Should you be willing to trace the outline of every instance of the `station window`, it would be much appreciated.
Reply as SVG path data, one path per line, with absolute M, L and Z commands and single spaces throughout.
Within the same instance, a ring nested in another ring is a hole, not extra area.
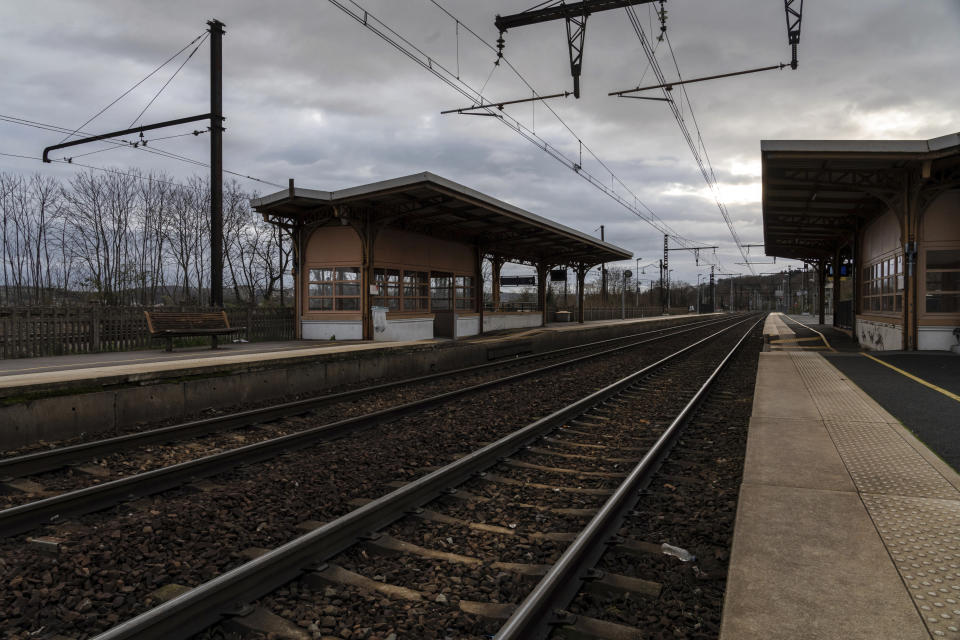
M 309 269 L 308 309 L 314 311 L 358 311 L 360 307 L 359 299 L 360 293 L 360 269 L 356 267 L 339 267 L 335 268 Z
M 430 283 L 430 290 L 431 310 L 443 311 L 452 309 L 453 299 L 453 275 L 449 273 L 435 272 L 431 272 Z
M 403 289 L 402 294 L 403 306 L 403 310 L 408 311 L 429 310 L 430 287 L 429 276 L 427 272 L 413 271 L 403 271 Z
M 885 313 L 892 313 L 901 312 L 903 308 L 903 255 L 898 255 L 893 257 L 882 259 L 863 268 L 862 275 L 862 312 Z
M 929 313 L 960 313 L 960 250 L 926 250 L 926 281 L 925 310 Z
M 374 282 L 377 288 L 377 293 L 374 298 L 373 303 L 375 305 L 386 307 L 391 311 L 398 311 L 400 308 L 401 291 L 400 284 L 400 271 L 396 269 L 374 269 Z
M 455 305 L 457 310 L 472 310 L 474 307 L 474 278 L 471 276 L 455 276 Z

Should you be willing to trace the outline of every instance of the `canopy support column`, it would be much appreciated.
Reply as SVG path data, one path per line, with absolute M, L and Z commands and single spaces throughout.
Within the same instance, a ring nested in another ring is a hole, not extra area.
M 302 339 L 302 323 L 301 318 L 303 313 L 304 299 L 304 288 L 308 286 L 303 269 L 303 224 L 297 224 L 291 232 L 291 241 L 293 253 L 293 264 L 292 273 L 294 284 L 293 306 L 294 312 L 294 338 L 298 340 Z
M 360 302 L 361 306 L 362 340 L 374 340 L 374 333 L 372 311 L 372 299 L 371 288 L 375 285 L 374 274 L 374 250 L 376 237 L 380 227 L 374 223 L 372 215 L 368 212 L 363 212 L 357 216 L 348 218 L 350 223 L 358 234 L 361 242 Z M 345 211 L 341 210 L 334 215 L 345 217 Z
M 825 291 L 826 269 L 826 260 L 822 258 L 818 261 L 817 266 L 818 290 L 819 320 L 819 324 L 822 325 L 825 323 Z
M 577 262 L 572 265 L 576 274 L 577 286 L 577 320 L 579 324 L 584 324 L 584 285 L 585 277 L 591 266 L 581 262 Z
M 838 326 L 840 292 L 840 268 L 841 264 L 840 251 L 839 246 L 835 251 L 833 258 L 833 287 L 832 296 L 833 304 L 832 323 L 834 327 Z
M 500 295 L 501 269 L 505 262 L 504 258 L 497 254 L 492 254 L 490 260 L 492 271 L 492 305 L 495 312 L 500 312 Z
M 484 334 L 484 293 L 483 264 L 484 254 L 479 245 L 480 244 L 474 244 L 474 267 L 475 289 L 474 287 L 475 297 L 474 306 L 479 318 L 478 335 Z
M 547 322 L 547 308 L 546 285 L 546 278 L 548 277 L 549 271 L 551 265 L 542 260 L 536 263 L 537 275 L 538 304 L 541 314 L 541 326 L 546 326 Z

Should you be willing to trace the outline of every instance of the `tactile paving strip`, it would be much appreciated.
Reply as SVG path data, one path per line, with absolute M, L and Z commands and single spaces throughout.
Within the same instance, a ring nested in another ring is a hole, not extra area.
M 929 630 L 934 637 L 949 637 L 960 638 L 960 503 L 956 500 L 941 500 L 867 494 L 861 496 L 890 554 Z
M 838 371 L 818 354 L 797 352 L 790 355 L 824 419 L 867 422 L 887 422 L 893 420 L 875 402 L 859 393 Z
M 824 423 L 839 452 L 841 457 L 860 494 L 876 494 L 957 500 L 960 496 L 954 487 L 934 468 L 888 424 L 880 422 L 850 422 L 828 419 Z
M 878 405 L 864 395 L 818 354 L 795 352 L 791 356 L 824 419 L 824 423 L 900 575 L 932 636 L 960 638 L 960 493 L 901 436 L 892 418 Z

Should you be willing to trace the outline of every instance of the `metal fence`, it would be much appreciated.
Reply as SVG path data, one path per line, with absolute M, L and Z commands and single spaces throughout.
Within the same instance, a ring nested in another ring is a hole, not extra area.
M 152 340 L 146 325 L 143 307 L 117 307 L 87 306 L 83 307 L 0 307 L 0 359 L 4 359 L 143 349 L 162 346 L 162 342 Z M 248 341 L 291 340 L 294 336 L 293 309 L 289 307 L 271 308 L 250 307 L 226 309 L 230 325 L 247 327 L 236 335 Z M 210 339 L 182 338 L 176 340 L 176 344 L 200 344 Z M 167 311 L 210 311 L 211 309 L 192 307 L 166 308 Z

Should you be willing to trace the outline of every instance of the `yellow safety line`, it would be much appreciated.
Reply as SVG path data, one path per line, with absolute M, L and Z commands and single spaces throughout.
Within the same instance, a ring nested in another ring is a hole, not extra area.
M 817 337 L 803 337 L 801 338 L 782 338 L 774 340 L 771 340 L 771 344 L 780 343 L 790 343 L 808 341 L 818 341 L 821 339 Z
M 791 318 L 787 318 L 789 321 L 794 322 L 810 330 L 819 335 L 823 342 L 826 347 L 832 352 L 837 352 L 829 343 L 825 336 L 820 332 L 805 324 L 801 322 Z
M 960 402 L 960 396 L 938 386 L 928 382 L 912 374 L 884 361 L 866 353 L 861 354 L 871 359 L 915 381 L 954 400 Z

